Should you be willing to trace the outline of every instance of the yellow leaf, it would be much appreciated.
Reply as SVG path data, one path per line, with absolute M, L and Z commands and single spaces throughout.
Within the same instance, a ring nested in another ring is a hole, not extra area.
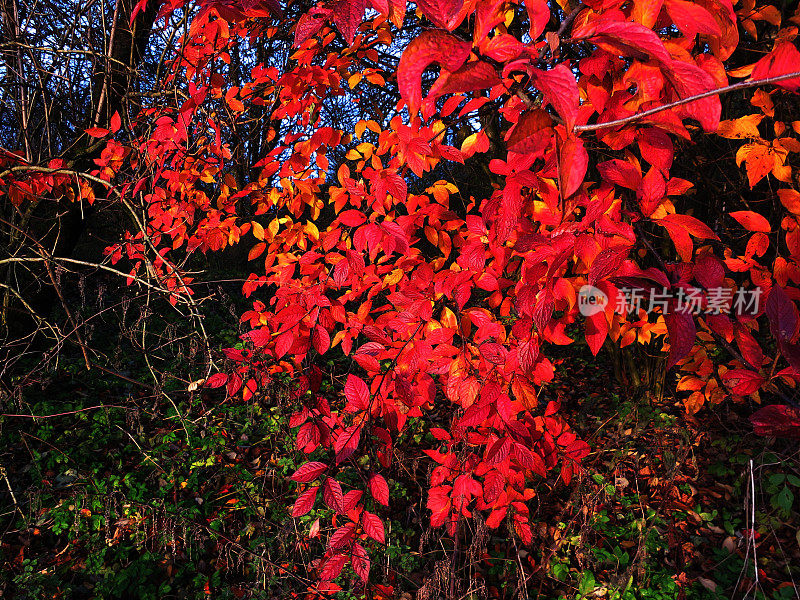
M 404 275 L 404 270 L 399 268 L 392 270 L 384 279 L 382 283 L 386 286 L 394 285 L 400 282 Z
M 254 236 L 259 240 L 263 241 L 265 237 L 265 232 L 263 226 L 257 222 L 253 221 L 252 220 L 251 224 Z
M 363 142 L 356 147 L 358 151 L 364 158 L 368 158 L 372 155 L 374 148 L 372 144 L 367 142 Z
M 443 307 L 441 315 L 440 320 L 443 326 L 454 330 L 458 330 L 458 321 L 455 315 L 451 309 L 447 307 Z
M 764 116 L 760 114 L 752 114 L 737 119 L 721 121 L 716 133 L 722 137 L 730 139 L 759 138 L 760 134 L 758 130 L 758 124 L 762 121 Z
M 478 152 L 486 152 L 489 147 L 489 141 L 485 131 L 479 131 L 466 138 L 462 144 L 461 150 L 468 158 Z
M 270 234 L 270 239 L 274 238 L 278 231 L 280 226 L 279 219 L 273 219 L 268 226 L 268 230 Z
M 316 225 L 312 221 L 307 221 L 304 227 L 304 231 L 306 235 L 310 238 L 314 240 L 319 240 L 319 231 Z

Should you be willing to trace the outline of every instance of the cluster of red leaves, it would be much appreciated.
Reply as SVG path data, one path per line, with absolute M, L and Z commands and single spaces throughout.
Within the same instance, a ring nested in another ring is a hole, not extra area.
M 291 416 L 298 451 L 328 451 L 329 461 L 310 461 L 293 474 L 301 492 L 292 510 L 296 518 L 323 504 L 335 512 L 338 525 L 317 568 L 325 588 L 348 563 L 365 582 L 371 565 L 365 543 L 385 543 L 384 525 L 375 511 L 390 501 L 387 482 L 376 470 L 390 466 L 393 443 L 410 418 L 422 417 L 446 401 L 455 411 L 450 428 L 430 430 L 440 445 L 427 453 L 435 463 L 427 499 L 432 523 L 454 533 L 460 519 L 479 509 L 493 529 L 507 521 L 524 543 L 531 540 L 527 503 L 536 493 L 536 481 L 556 469 L 567 484 L 590 449 L 558 415 L 558 401 L 539 406 L 537 389 L 554 378 L 546 347 L 573 343 L 567 328 L 580 321 L 577 290 L 588 283 L 608 295 L 609 305 L 585 318 L 584 338 L 595 355 L 606 342 L 623 346 L 667 335 L 670 368 L 680 363 L 686 374 L 678 388 L 693 392 L 686 408 L 794 385 L 800 374 L 796 300 L 800 258 L 797 191 L 787 188 L 778 193 L 789 214 L 782 224 L 790 254 L 764 266 L 771 224 L 755 211 L 739 211 L 731 215 L 751 236 L 744 256 L 737 255 L 708 225 L 676 208 L 693 183 L 671 175 L 675 141 L 711 133 L 749 140 L 737 157 L 753 186 L 769 172 L 782 183 L 792 181 L 786 156 L 800 147 L 785 125 L 770 143 L 757 134 L 761 114 L 721 123 L 721 103 L 714 91 L 730 84 L 729 77 L 774 78 L 790 73 L 798 64 L 796 15 L 780 33 L 772 52 L 753 65 L 729 73 L 724 63 L 739 45 L 739 23 L 754 28 L 752 11 L 735 11 L 731 0 L 587 1 L 577 6 L 540 0 L 419 0 L 417 13 L 407 13 L 406 0 L 330 0 L 316 6 L 293 23 L 294 51 L 287 65 L 256 64 L 246 85 L 230 86 L 219 72 L 240 39 L 278 35 L 282 13 L 277 2 L 202 1 L 168 77 L 186 82 L 184 104 L 146 109 L 140 117 L 155 126 L 125 145 L 111 138 L 95 176 L 110 183 L 120 198 L 142 198 L 149 217 L 142 230 L 109 251 L 115 263 L 124 256 L 134 262 L 132 275 L 145 264 L 177 294 L 188 291 L 172 256 L 179 251 L 218 251 L 250 232 L 256 239 L 248 258 L 259 263 L 242 290 L 247 297 L 269 291 L 241 318 L 253 329 L 244 338 L 251 350 L 226 350 L 235 368 L 206 382 L 247 398 L 278 371 L 296 375 L 302 409 Z M 343 132 L 324 123 L 320 112 L 326 99 L 351 94 L 361 81 L 380 86 L 393 74 L 371 66 L 406 18 L 420 19 L 428 27 L 403 49 L 397 73 L 397 114 L 383 125 L 370 118 Z M 615 308 L 622 287 L 696 296 L 706 306 L 710 288 L 736 290 L 746 278 L 769 299 L 757 314 L 720 313 L 699 318 L 670 304 L 665 314 L 620 314 Z M 488 134 L 479 129 L 457 148 L 445 142 L 452 127 L 487 110 L 496 112 L 504 126 L 488 167 L 498 183 L 489 198 L 463 198 L 453 184 L 440 180 L 421 190 L 418 181 L 445 161 L 461 162 L 490 149 Z M 232 156 L 226 130 L 255 106 L 290 128 L 253 167 L 258 174 L 244 183 L 225 173 Z M 337 347 L 355 362 L 339 403 L 320 393 L 320 371 L 302 367 Z M 645 269 L 636 260 L 656 251 L 643 243 L 642 228 L 662 229 L 675 251 Z M 769 357 L 753 335 L 764 312 L 780 355 Z M 36 180 L 28 176 L 9 183 L 15 204 Z M 733 357 L 725 364 L 713 364 L 707 349 L 722 345 Z M 434 63 L 439 76 L 425 94 L 421 76 Z M 769 93 L 759 89 L 753 102 L 768 115 Z M 327 50 L 339 31 L 349 46 L 345 52 Z M 333 166 L 327 155 L 344 144 L 347 159 Z M 776 85 L 796 92 L 799 79 L 783 78 Z M 146 175 L 125 179 L 122 161 Z M 323 207 L 336 216 L 326 227 L 318 226 Z M 361 479 L 364 487 L 345 490 L 341 482 Z M 466 207 L 456 212 L 450 202 L 457 194 Z M 251 219 L 241 217 L 244 202 L 251 202 Z M 92 129 L 90 136 L 112 136 L 114 132 Z M 367 5 L 379 13 L 365 20 Z M 561 19 L 558 34 L 547 26 Z M 781 355 L 789 366 L 774 369 Z M 183 3 L 166 3 L 165 14 Z

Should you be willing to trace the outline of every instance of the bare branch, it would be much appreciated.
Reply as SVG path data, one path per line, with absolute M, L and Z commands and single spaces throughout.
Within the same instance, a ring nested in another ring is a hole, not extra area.
M 620 119 L 603 123 L 588 125 L 580 125 L 573 128 L 575 132 L 593 131 L 611 128 L 625 125 L 642 119 L 657 113 L 677 107 L 705 98 L 733 91 L 755 87 L 762 85 L 770 84 L 794 78 L 800 77 L 800 71 L 794 72 L 763 79 L 746 81 L 712 90 L 657 107 Z

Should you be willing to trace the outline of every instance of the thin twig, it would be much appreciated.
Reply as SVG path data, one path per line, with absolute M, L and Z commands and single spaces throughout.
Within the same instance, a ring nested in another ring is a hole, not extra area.
M 719 88 L 688 97 L 623 118 L 603 123 L 588 125 L 579 125 L 572 128 L 576 132 L 594 131 L 616 127 L 631 123 L 652 115 L 702 99 L 733 91 L 769 84 L 800 77 L 799 71 L 762 79 L 745 81 Z
M 80 409 L 53 414 L 41 415 L 15 414 L 5 413 L 0 413 L 1 417 L 20 418 L 46 419 L 70 415 L 97 409 L 116 408 L 127 410 L 131 408 L 119 405 L 98 405 L 96 406 L 88 407 Z

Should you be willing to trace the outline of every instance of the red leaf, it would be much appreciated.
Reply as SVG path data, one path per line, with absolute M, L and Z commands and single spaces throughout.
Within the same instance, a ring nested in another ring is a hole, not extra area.
M 360 544 L 354 542 L 352 550 L 352 558 L 351 560 L 353 569 L 357 576 L 365 583 L 369 580 L 370 560 L 366 551 Z
M 334 443 L 336 465 L 342 463 L 355 453 L 359 445 L 362 428 L 361 425 L 353 425 L 341 431 Z
M 541 456 L 519 443 L 514 443 L 514 453 L 515 457 L 522 467 L 530 470 L 544 478 L 547 476 L 545 463 Z
M 651 128 L 644 128 L 639 130 L 638 137 L 638 144 L 643 158 L 651 165 L 662 171 L 666 176 L 672 164 L 674 155 L 674 149 L 672 141 L 668 134 L 659 129 Z
M 570 135 L 560 148 L 559 159 L 559 172 L 561 190 L 563 198 L 568 198 L 578 190 L 583 182 L 587 171 L 589 159 L 588 154 L 584 146 L 583 140 Z
M 629 247 L 615 247 L 602 250 L 594 259 L 589 270 L 588 281 L 589 285 L 594 285 L 596 282 L 605 280 L 614 275 L 623 264 L 629 253 Z
M 549 144 L 551 139 L 553 119 L 547 112 L 541 109 L 535 109 L 523 113 L 518 121 L 510 131 L 507 137 L 508 149 L 518 154 L 534 154 L 541 153 Z
M 499 217 L 494 225 L 498 241 L 501 243 L 506 241 L 514 229 L 519 220 L 523 203 L 522 192 L 522 185 L 514 180 L 514 176 L 506 178 L 506 183 L 502 193 L 502 201 L 500 207 Z
M 261 328 L 250 331 L 247 336 L 255 346 L 260 348 L 264 347 L 268 345 L 272 339 L 272 336 L 270 332 L 267 328 Z
M 347 561 L 347 555 L 343 554 L 334 554 L 324 561 L 320 574 L 321 581 L 329 581 L 338 577 Z
M 337 512 L 342 513 L 343 511 L 343 495 L 341 486 L 337 480 L 328 477 L 323 484 L 323 500 L 327 506 Z
M 451 31 L 459 24 L 454 19 L 459 13 L 463 5 L 463 0 L 417 0 L 417 5 L 424 15 L 428 17 L 437 27 Z
M 145 9 L 148 0 L 139 0 L 136 4 L 131 12 L 131 15 L 129 21 L 129 26 L 133 27 L 134 22 L 138 14 Z
M 487 473 L 484 480 L 483 489 L 486 502 L 492 504 L 498 499 L 503 490 L 505 482 L 505 479 L 499 471 L 493 469 Z
M 217 388 L 221 387 L 227 383 L 228 379 L 228 375 L 224 373 L 217 373 L 206 379 L 205 386 L 209 388 Z
M 548 71 L 531 68 L 530 72 L 533 85 L 542 92 L 544 98 L 563 119 L 568 131 L 572 130 L 576 122 L 579 110 L 579 93 L 577 83 L 573 73 L 565 64 L 560 64 Z
M 762 408 L 755 413 L 749 418 L 757 435 L 779 437 L 800 438 L 800 411 L 792 407 L 783 405 L 770 405 Z
M 366 371 L 372 373 L 378 373 L 381 369 L 380 364 L 377 359 L 370 355 L 358 353 L 356 353 L 353 357 L 356 362 Z
M 228 396 L 233 396 L 241 389 L 242 385 L 242 380 L 238 373 L 234 372 L 229 377 L 227 382 L 226 389 Z
M 310 538 L 315 538 L 319 536 L 320 525 L 320 521 L 318 517 L 312 524 L 309 530 L 309 534 L 308 534 Z
M 515 532 L 518 534 L 522 542 L 527 545 L 532 543 L 532 532 L 526 516 L 525 516 L 518 513 L 514 515 L 513 520 Z M 564 482 L 568 484 L 568 481 Z
M 343 502 L 343 512 L 347 513 L 348 512 L 356 508 L 363 495 L 363 490 L 351 490 L 344 495 Z
M 480 345 L 480 354 L 489 362 L 496 365 L 500 365 L 505 363 L 507 353 L 504 347 L 498 343 L 490 342 Z
M 345 396 L 348 402 L 348 410 L 355 411 L 367 410 L 369 407 L 370 395 L 368 386 L 364 381 L 355 375 L 349 374 L 344 388 Z
M 672 60 L 665 67 L 665 72 L 680 98 L 686 98 L 716 89 L 717 85 L 710 74 L 692 62 L 687 62 L 679 60 Z M 680 110 L 698 121 L 706 132 L 712 132 L 716 130 L 720 122 L 721 110 L 721 103 L 717 94 L 702 99 L 696 100 L 683 106 Z
M 511 448 L 511 443 L 510 439 L 506 437 L 503 437 L 496 440 L 488 447 L 484 459 L 484 463 L 492 465 L 502 463 L 507 457 Z
M 550 9 L 546 0 L 524 0 L 530 26 L 529 33 L 531 40 L 536 40 L 544 31 L 550 19 Z
M 597 164 L 597 168 L 603 179 L 609 182 L 635 191 L 640 185 L 642 178 L 641 172 L 629 162 L 619 159 L 614 159 Z
M 92 127 L 84 130 L 86 133 L 92 137 L 98 138 L 102 138 L 108 135 L 111 132 L 107 129 L 96 127 Z
M 555 305 L 555 300 L 552 292 L 550 289 L 546 289 L 539 299 L 532 313 L 532 318 L 535 325 L 536 325 L 537 331 L 544 332 L 551 318 Z
M 360 211 L 351 209 L 342 212 L 339 216 L 339 221 L 344 225 L 352 227 L 354 226 L 358 226 L 366 222 L 366 216 Z
M 369 491 L 373 498 L 379 503 L 385 506 L 389 506 L 389 489 L 386 480 L 379 474 L 373 472 L 368 481 Z
M 248 261 L 254 260 L 260 256 L 266 249 L 267 245 L 263 242 L 259 242 L 253 246 L 250 250 L 248 254 Z
M 713 255 L 705 254 L 698 257 L 693 271 L 695 279 L 705 288 L 712 288 L 721 287 L 725 273 L 724 266 L 721 260 Z
M 328 542 L 328 548 L 332 550 L 337 550 L 346 546 L 354 538 L 355 530 L 353 523 L 348 523 L 335 531 L 331 536 Z
M 452 72 L 443 69 L 439 77 L 430 90 L 428 98 L 433 99 L 444 94 L 462 92 L 469 92 L 493 87 L 501 82 L 494 67 L 483 61 L 474 61 L 465 64 L 456 70 Z
M 680 215 L 675 214 L 671 215 L 667 215 L 658 222 L 662 223 L 665 221 L 679 225 L 695 237 L 707 240 L 719 240 L 716 233 L 713 232 L 710 227 L 698 219 L 685 215 Z
M 360 24 L 363 19 L 367 3 L 366 0 L 337 0 L 329 5 L 331 10 L 334 22 L 337 27 L 349 44 L 353 43 L 357 31 Z
M 365 534 L 382 544 L 385 544 L 385 538 L 384 525 L 379 517 L 365 510 L 362 514 L 362 520 Z
M 501 525 L 507 514 L 508 508 L 507 506 L 502 506 L 493 509 L 486 521 L 486 525 L 491 529 L 496 529 Z
M 294 47 L 299 46 L 304 42 L 318 33 L 332 14 L 331 9 L 324 7 L 314 7 L 309 12 L 302 15 L 298 20 L 295 31 Z
M 314 422 L 307 422 L 302 425 L 298 431 L 295 445 L 296 449 L 301 450 L 307 446 L 311 442 L 319 442 L 319 430 L 317 426 Z
M 298 498 L 294 504 L 292 512 L 292 517 L 295 518 L 305 515 L 311 510 L 314 504 L 319 488 L 318 486 L 314 486 L 303 492 Z
M 694 344 L 696 333 L 696 327 L 693 316 L 687 312 L 677 312 L 674 310 L 671 310 L 664 316 L 669 336 L 670 349 L 666 367 L 668 370 L 689 354 Z
M 397 80 L 400 92 L 407 104 L 411 115 L 416 115 L 422 101 L 421 76 L 427 67 L 434 62 L 438 63 L 448 71 L 455 71 L 465 62 L 470 53 L 472 46 L 469 42 L 463 42 L 451 34 L 440 31 L 425 31 L 413 40 L 403 53 L 398 66 Z
M 301 483 L 306 483 L 315 479 L 329 467 L 325 463 L 319 462 L 310 462 L 301 466 L 291 477 L 292 480 Z
M 719 239 L 715 233 L 705 224 L 693 217 L 687 215 L 673 214 L 669 214 L 656 222 L 666 228 L 679 254 L 684 262 L 691 262 L 693 247 L 689 234 L 702 239 Z
M 600 311 L 586 317 L 586 321 L 585 338 L 593 355 L 597 355 L 603 344 L 608 334 L 608 322 L 604 311 Z
M 661 171 L 654 167 L 652 167 L 643 178 L 637 191 L 637 198 L 639 199 L 643 214 L 648 217 L 658 208 L 666 193 L 666 182 Z
M 743 227 L 749 231 L 758 232 L 770 233 L 772 228 L 770 224 L 765 217 L 752 211 L 736 211 L 734 212 L 728 213 Z
M 763 361 L 763 352 L 757 341 L 751 333 L 742 326 L 738 326 L 735 333 L 736 343 L 743 357 L 748 364 L 756 370 L 760 369 Z
M 765 309 L 770 325 L 771 332 L 776 339 L 780 341 L 790 341 L 794 336 L 797 328 L 798 320 L 798 313 L 794 304 L 788 297 L 782 288 L 775 284 L 770 291 L 766 304 Z
M 709 11 L 702 7 L 686 0 L 666 0 L 665 5 L 667 13 L 674 23 L 687 37 L 691 37 L 697 34 L 720 36 L 722 33 L 716 21 Z
M 481 54 L 499 63 L 506 63 L 519 57 L 523 52 L 525 48 L 515 37 L 509 34 L 498 34 L 490 39 L 481 41 L 480 46 Z
M 314 329 L 312 333 L 312 343 L 315 349 L 320 355 L 324 354 L 330 347 L 330 335 L 326 329 L 318 325 Z
M 751 80 L 759 80 L 800 71 L 800 53 L 791 41 L 784 41 L 777 44 L 773 50 L 766 56 L 757 62 L 752 72 Z M 775 84 L 794 92 L 800 91 L 800 77 L 783 80 Z
M 112 132 L 118 132 L 121 128 L 121 119 L 118 111 L 115 111 L 110 120 L 110 128 Z
M 483 405 L 476 403 L 469 406 L 462 417 L 458 422 L 459 427 L 468 428 L 466 427 L 476 426 L 484 421 L 489 414 L 490 410 L 489 405 Z
M 625 56 L 642 60 L 652 59 L 666 64 L 671 58 L 662 41 L 657 34 L 647 27 L 638 23 L 627 21 L 616 21 L 609 19 L 603 19 L 588 23 L 581 27 L 576 27 L 573 31 L 573 39 L 581 39 L 586 38 L 599 47 L 613 54 Z
M 733 369 L 726 372 L 722 377 L 724 384 L 731 389 L 732 392 L 739 395 L 747 395 L 755 393 L 765 381 L 763 377 L 757 373 L 748 369 Z

